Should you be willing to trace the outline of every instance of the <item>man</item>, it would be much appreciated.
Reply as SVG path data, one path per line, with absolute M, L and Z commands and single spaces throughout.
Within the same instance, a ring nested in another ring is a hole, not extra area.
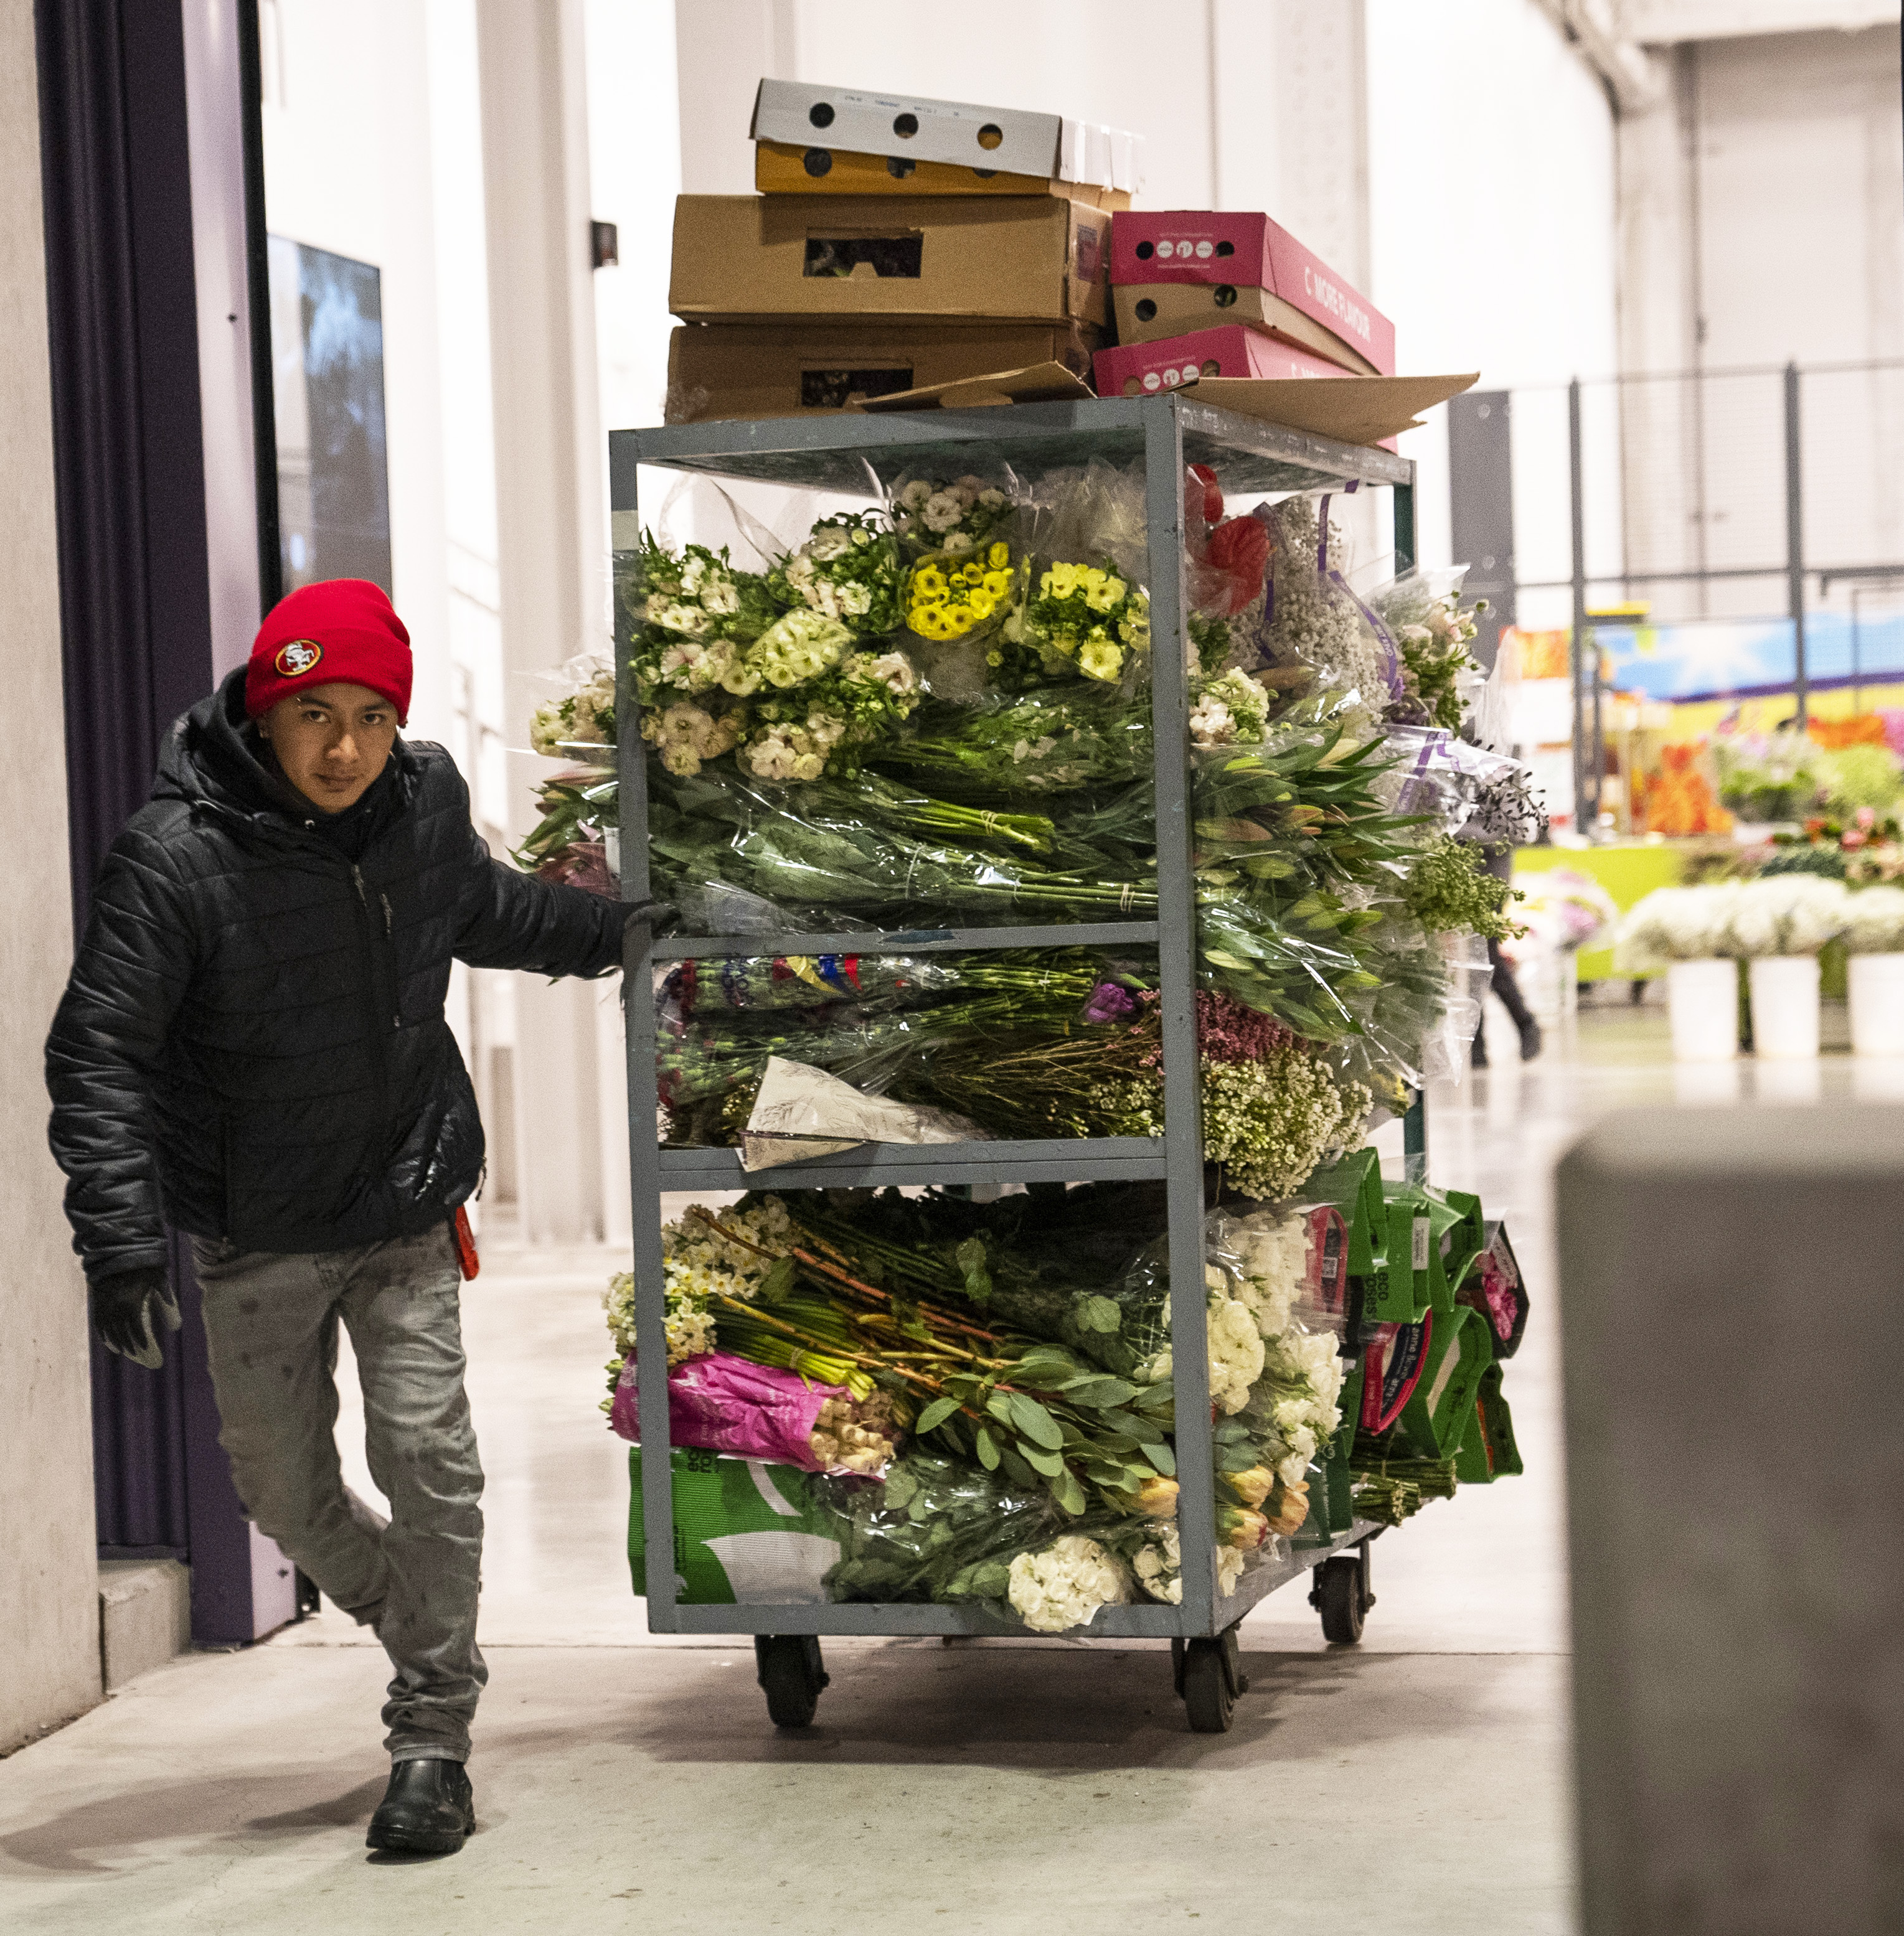
M 460 1208 L 480 1186 L 485 1153 L 474 1096 L 443 1011 L 452 963 L 596 977 L 619 965 L 627 909 L 495 862 L 471 824 L 468 789 L 443 749 L 400 739 L 412 685 L 408 634 L 380 589 L 360 580 L 308 585 L 279 603 L 259 631 L 249 664 L 172 726 L 152 797 L 110 850 L 47 1049 L 52 1136 L 98 1332 L 108 1348 L 150 1367 L 161 1362 L 152 1320 L 180 1324 L 167 1272 L 166 1225 L 190 1237 L 225 1445 L 247 1512 L 340 1607 L 377 1633 L 395 1669 L 384 1713 L 392 1775 L 368 1832 L 371 1847 L 453 1853 L 473 1829 L 469 1726 L 487 1672 L 475 1641 L 483 1483 L 462 1377 Z M 369 1465 L 392 1508 L 387 1526 L 342 1485 L 334 1435 L 338 1323 L 348 1328 L 362 1374 Z

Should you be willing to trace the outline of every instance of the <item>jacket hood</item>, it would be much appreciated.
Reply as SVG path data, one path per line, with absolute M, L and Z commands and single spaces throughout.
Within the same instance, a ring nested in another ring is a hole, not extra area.
M 218 688 L 174 721 L 162 744 L 152 798 L 179 799 L 195 807 L 238 816 L 262 828 L 292 830 L 302 827 L 318 809 L 296 792 L 267 760 L 250 725 L 245 705 L 246 667 L 231 673 Z M 391 755 L 396 785 L 384 790 L 395 811 L 409 805 L 420 764 L 411 749 L 399 737 Z

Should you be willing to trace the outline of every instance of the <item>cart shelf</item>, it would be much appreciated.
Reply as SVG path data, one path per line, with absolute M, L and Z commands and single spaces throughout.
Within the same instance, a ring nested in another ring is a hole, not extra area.
M 1022 1626 L 979 1608 L 928 1605 L 680 1605 L 676 1595 L 667 1385 L 647 1369 L 666 1365 L 660 1193 L 680 1190 L 1122 1180 L 1165 1181 L 1176 1366 L 1178 1471 L 1213 1472 L 1203 1281 L 1204 1193 L 1195 1024 L 1195 895 L 1191 855 L 1183 556 L 1185 469 L 1194 462 L 1218 467 L 1227 495 L 1247 496 L 1361 485 L 1392 489 L 1397 570 L 1412 563 L 1414 466 L 1405 459 L 1215 409 L 1182 392 L 1147 398 L 676 426 L 614 433 L 610 449 L 614 542 L 620 558 L 640 543 L 640 473 L 643 467 L 879 499 L 904 472 L 1029 470 L 1105 461 L 1143 466 L 1149 540 L 1158 913 L 1155 920 L 653 939 L 641 924 L 630 927 L 625 961 L 637 1351 L 649 1624 L 655 1632 L 755 1634 L 774 1717 L 808 1715 L 825 1680 L 813 1635 L 1022 1634 Z M 747 1175 L 733 1148 L 657 1148 L 654 963 L 730 954 L 936 952 L 1060 945 L 1155 947 L 1158 960 L 1167 1131 L 1164 1137 L 868 1146 Z M 1184 1565 L 1182 1602 L 1105 1608 L 1085 1633 L 1095 1638 L 1170 1637 L 1194 1727 L 1227 1726 L 1229 1700 L 1240 1687 L 1233 1629 L 1264 1595 L 1314 1567 L 1326 1619 L 1342 1590 L 1323 1595 L 1324 1562 L 1356 1566 L 1354 1624 L 1358 1634 L 1372 1527 L 1361 1522 L 1252 1570 L 1233 1595 L 1219 1595 L 1212 1561 L 1215 1509 L 1213 1483 L 1183 1485 L 1177 1511 Z M 625 636 L 617 636 L 623 892 L 633 900 L 648 896 L 646 773 Z

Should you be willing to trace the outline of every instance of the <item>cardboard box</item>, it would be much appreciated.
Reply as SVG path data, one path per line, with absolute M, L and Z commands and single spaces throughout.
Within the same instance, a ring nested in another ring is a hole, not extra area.
M 1393 375 L 1396 366 L 1394 324 L 1307 248 L 1264 214 L 1190 210 L 1120 213 L 1113 220 L 1112 280 L 1115 285 L 1162 283 L 1258 287 L 1327 329 L 1365 358 L 1376 374 Z
M 1349 374 L 1340 367 L 1238 324 L 1222 326 L 1155 343 L 1122 345 L 1099 351 L 1094 360 L 1094 377 L 1099 395 L 1138 396 L 1174 389 L 1207 377 L 1255 379 L 1342 378 Z
M 1108 215 L 1088 206 L 1049 196 L 925 198 L 781 195 L 680 197 L 677 203 L 669 306 L 683 321 L 948 320 L 1081 323 L 1100 328 L 1108 322 Z
M 1158 341 L 1228 324 L 1240 324 L 1300 348 L 1356 374 L 1379 374 L 1368 359 L 1315 321 L 1266 290 L 1243 284 L 1152 283 L 1114 286 L 1112 292 L 1119 343 L 1131 345 Z
M 845 326 L 804 325 L 794 328 L 711 324 L 677 328 L 670 343 L 667 420 L 674 422 L 801 416 L 843 410 L 855 397 L 875 397 L 1054 363 L 1081 375 L 1088 371 L 1096 333 L 1070 325 L 861 325 Z
M 1139 186 L 1139 138 L 1118 130 L 1053 115 L 805 83 L 764 80 L 759 83 L 750 130 L 751 138 L 804 149 L 817 139 L 837 150 L 1070 182 L 1131 192 Z
M 922 196 L 1052 195 L 1083 203 L 1107 213 L 1130 207 L 1130 192 L 1097 186 L 949 164 L 856 153 L 826 146 L 763 141 L 756 144 L 755 186 L 761 193 Z

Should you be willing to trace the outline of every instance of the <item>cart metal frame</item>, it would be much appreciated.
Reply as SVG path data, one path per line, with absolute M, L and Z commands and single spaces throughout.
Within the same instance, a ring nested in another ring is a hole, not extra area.
M 1150 549 L 1158 912 L 1157 921 L 828 934 L 651 938 L 643 925 L 630 929 L 625 959 L 638 1375 L 649 1625 L 655 1632 L 785 1635 L 1023 1635 L 1022 1626 L 978 1608 L 906 1603 L 685 1605 L 677 1602 L 659 1196 L 664 1190 L 746 1188 L 736 1150 L 658 1148 L 653 963 L 678 959 L 792 953 L 980 951 L 1038 945 L 1154 945 L 1158 951 L 1167 1130 L 1163 1138 L 998 1142 L 919 1147 L 879 1145 L 773 1170 L 770 1184 L 785 1187 L 1158 1179 L 1166 1181 L 1180 1475 L 1212 1475 L 1210 1484 L 1183 1484 L 1179 1500 L 1182 1602 L 1104 1608 L 1083 1636 L 1215 1640 L 1276 1587 L 1348 1549 L 1361 1548 L 1379 1529 L 1367 1522 L 1246 1574 L 1236 1593 L 1218 1595 L 1213 1556 L 1215 1505 L 1203 1272 L 1204 1204 L 1194 999 L 1195 935 L 1185 667 L 1183 479 L 1187 464 L 1212 462 L 1231 496 L 1368 486 L 1392 488 L 1397 570 L 1414 560 L 1414 464 L 1383 449 L 1350 446 L 1208 407 L 1182 392 L 1146 398 L 665 427 L 613 433 L 609 444 L 616 559 L 638 546 L 640 466 L 884 498 L 883 482 L 910 469 L 979 473 L 1007 461 L 1019 469 L 1106 461 L 1145 463 Z M 616 648 L 623 894 L 631 900 L 649 895 L 644 760 L 628 664 L 631 643 L 618 610 Z M 1409 1148 L 1419 1147 L 1420 1124 L 1410 1120 Z

